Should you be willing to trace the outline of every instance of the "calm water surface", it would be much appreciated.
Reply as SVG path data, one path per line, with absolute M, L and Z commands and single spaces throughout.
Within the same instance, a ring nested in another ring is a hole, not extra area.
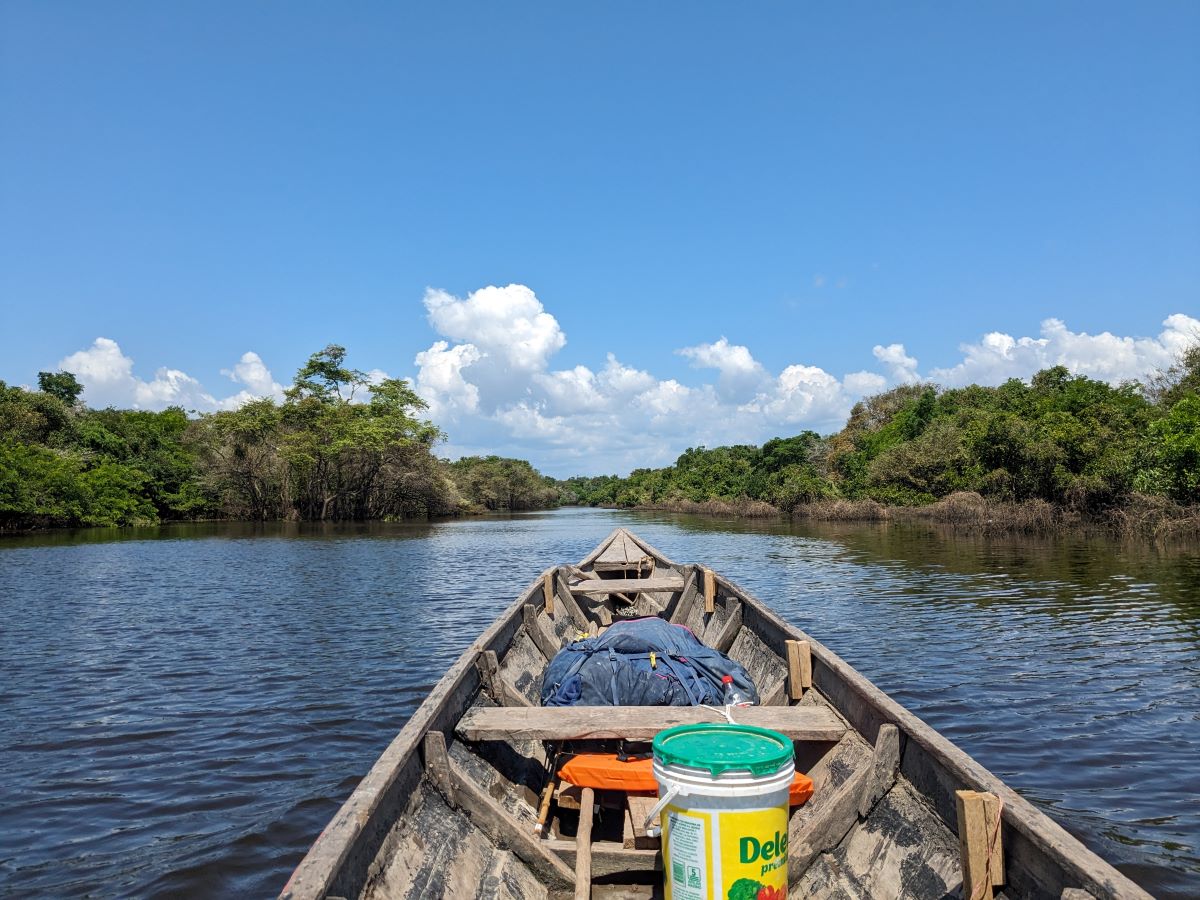
M 545 564 L 581 559 L 615 524 L 626 524 L 678 561 L 705 561 L 745 586 L 837 652 L 1158 896 L 1200 896 L 1200 557 L 1079 539 L 1043 541 L 957 537 L 918 527 L 768 525 L 607 511 L 565 511 L 440 524 L 320 528 L 197 526 L 0 539 L 0 894 L 25 896 L 274 896 L 316 835 L 451 662 Z

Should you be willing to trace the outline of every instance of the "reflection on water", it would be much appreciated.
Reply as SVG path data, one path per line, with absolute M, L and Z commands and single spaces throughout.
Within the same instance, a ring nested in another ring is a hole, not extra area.
M 679 561 L 705 561 L 755 592 L 985 764 L 1158 896 L 1200 894 L 1200 556 L 1097 541 L 974 538 L 914 526 L 739 523 L 702 518 L 566 509 L 560 512 L 435 524 L 322 527 L 226 524 L 58 534 L 0 541 L 0 765 L 7 801 L 0 805 L 0 884 L 15 894 L 272 895 L 338 806 L 452 660 L 545 564 L 579 559 L 615 525 L 624 523 Z

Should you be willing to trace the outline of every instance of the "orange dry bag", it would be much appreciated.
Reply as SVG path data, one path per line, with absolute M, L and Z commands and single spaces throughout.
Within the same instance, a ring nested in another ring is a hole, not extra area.
M 619 760 L 615 754 L 593 753 L 580 753 L 572 756 L 558 771 L 559 777 L 570 784 L 596 789 L 648 794 L 657 793 L 658 787 L 652 771 L 652 758 Z M 790 787 L 789 800 L 791 806 L 799 806 L 811 798 L 814 789 L 812 780 L 802 773 L 797 772 Z

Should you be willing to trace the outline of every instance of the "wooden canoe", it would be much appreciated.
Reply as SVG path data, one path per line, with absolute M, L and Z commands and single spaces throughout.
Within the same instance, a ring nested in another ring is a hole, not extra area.
M 645 798 L 561 787 L 554 791 L 544 834 L 534 834 L 546 778 L 547 748 L 564 739 L 611 751 L 617 737 L 635 739 L 709 711 L 677 708 L 540 708 L 541 673 L 549 657 L 582 632 L 596 633 L 618 618 L 655 614 L 689 626 L 701 639 L 741 662 L 755 678 L 763 703 L 745 718 L 788 733 L 797 743 L 797 764 L 816 784 L 812 800 L 792 811 L 789 829 L 789 897 L 857 898 L 989 896 L 1078 900 L 1149 896 L 986 769 L 888 696 L 824 646 L 783 621 L 748 591 L 701 566 L 676 563 L 625 529 L 617 529 L 578 565 L 555 566 L 532 583 L 452 666 L 333 818 L 294 872 L 280 896 L 288 900 L 459 897 L 661 897 L 661 854 L 642 828 Z M 1000 841 L 989 857 L 987 816 L 1000 812 Z

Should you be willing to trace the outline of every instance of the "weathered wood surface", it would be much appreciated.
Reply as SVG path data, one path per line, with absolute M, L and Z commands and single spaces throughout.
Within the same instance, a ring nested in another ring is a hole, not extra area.
M 456 731 L 464 738 L 471 741 L 527 739 L 536 740 L 560 740 L 624 738 L 650 741 L 659 731 L 676 725 L 725 722 L 723 715 L 703 707 L 577 707 L 472 708 L 459 721 Z M 740 707 L 733 710 L 734 721 L 778 731 L 795 740 L 812 741 L 838 741 L 846 732 L 845 726 L 832 711 L 824 708 L 796 706 L 792 707 Z
M 708 642 L 710 646 L 723 653 L 728 653 L 738 634 L 741 630 L 743 616 L 740 603 L 737 604 L 733 611 L 721 626 L 717 634 Z
M 536 789 L 545 775 L 545 759 L 537 755 L 542 746 L 539 742 L 527 742 L 514 745 L 488 745 L 498 752 L 489 760 L 474 753 L 466 742 L 458 740 L 449 747 L 450 762 L 480 790 L 493 799 L 515 823 L 532 836 L 535 832 L 538 797 Z
M 576 838 L 577 850 L 574 870 L 575 876 L 575 900 L 590 900 L 592 875 L 591 870 L 592 842 L 592 828 L 595 811 L 594 800 L 594 792 L 592 788 L 583 788 L 581 798 L 579 821 Z
M 445 735 L 439 731 L 431 731 L 425 735 L 424 746 L 426 773 L 430 780 L 442 793 L 451 807 L 456 806 L 450 770 L 450 763 L 446 748 Z
M 659 851 L 651 849 L 643 850 L 623 848 L 620 844 L 609 842 L 593 842 L 591 866 L 593 880 L 616 875 L 627 875 L 632 876 L 661 872 L 661 855 Z M 561 859 L 565 864 L 573 866 L 576 858 L 576 845 L 574 840 L 550 839 L 541 842 L 544 846 Z
M 787 640 L 789 692 L 792 699 L 799 699 L 803 697 L 804 691 L 812 687 L 812 673 L 811 646 L 809 641 Z
M 512 851 L 549 886 L 573 886 L 574 874 L 561 859 L 551 852 L 488 794 L 479 788 L 474 779 L 452 762 L 450 766 L 451 782 L 461 810 L 467 814 L 472 822 L 499 847 Z
M 964 896 L 976 900 L 993 900 L 993 886 L 1003 885 L 1003 851 L 1000 835 L 1000 811 L 999 802 L 995 795 L 981 792 L 960 790 L 956 792 L 963 889 Z
M 547 661 L 551 660 L 562 647 L 554 633 L 543 626 L 536 608 L 531 604 L 526 604 L 523 608 L 523 623 L 527 633 Z
M 477 659 L 477 664 L 480 670 L 482 679 L 493 699 L 497 703 L 505 706 L 520 707 L 527 707 L 532 705 L 530 700 L 502 676 L 500 664 L 496 652 L 489 650 L 483 650 Z M 521 672 L 528 675 L 528 668 L 524 667 Z
M 629 533 L 622 528 L 613 537 L 607 546 L 595 561 L 596 564 L 611 563 L 626 565 L 641 559 L 646 555 L 630 538 Z
M 547 890 L 518 858 L 510 852 L 501 850 L 494 853 L 491 861 L 480 883 L 478 892 L 475 896 L 476 900 L 540 900 L 550 894 Z
M 677 565 L 663 552 L 623 527 L 617 527 L 590 553 L 575 567 L 584 571 L 593 567 L 600 569 L 616 567 L 628 567 L 631 563 L 635 566 L 642 557 L 648 557 L 656 568 L 673 568 Z M 607 552 L 611 555 L 611 562 L 599 562 Z M 613 545 L 619 538 L 623 543 Z
M 685 578 L 685 584 L 681 594 L 668 620 L 674 624 L 681 624 L 686 622 L 699 594 L 699 570 L 693 566 Z
M 661 838 L 648 836 L 644 821 L 657 802 L 658 797 L 632 794 L 626 794 L 625 825 L 623 840 L 625 849 L 658 849 L 661 844 Z
M 900 739 L 898 729 L 893 725 L 883 725 L 880 729 L 874 750 L 870 777 L 866 780 L 859 800 L 858 811 L 861 817 L 866 818 L 874 806 L 891 788 L 895 781 L 900 761 Z
M 553 614 L 554 610 L 554 584 L 555 570 L 552 569 L 543 574 L 543 601 L 545 610 L 549 614 Z
M 592 900 L 650 900 L 661 899 L 663 895 L 661 885 L 643 884 L 593 884 L 592 891 Z
M 817 857 L 791 892 L 791 896 L 829 900 L 876 900 L 882 898 L 956 898 L 959 876 L 957 841 L 936 815 L 909 786 L 900 783 L 880 802 L 865 821 L 860 822 L 854 816 L 848 835 L 834 848 Z
M 566 609 L 574 626 L 580 631 L 586 633 L 595 623 L 584 614 L 576 599 L 571 593 L 566 576 L 560 570 L 555 579 L 555 595 L 558 603 Z
M 742 627 L 736 636 L 733 644 L 727 652 L 730 657 L 746 668 L 759 692 L 761 706 L 781 706 L 786 704 L 786 666 L 781 658 L 762 642 L 756 633 L 750 629 Z
M 386 856 L 361 893 L 337 895 L 370 900 L 427 900 L 431 897 L 505 897 L 526 900 L 543 900 L 549 893 L 537 876 L 516 856 L 497 849 L 494 843 L 464 815 L 453 811 L 432 788 L 422 785 L 400 828 L 390 836 Z M 489 880 L 502 882 L 509 890 L 482 890 Z
M 570 584 L 570 593 L 584 595 L 618 593 L 629 593 L 657 591 L 682 591 L 684 587 L 684 576 L 673 573 L 668 575 L 658 575 L 644 579 L 632 578 L 590 579 Z
M 809 770 L 809 775 L 815 784 L 812 798 L 791 816 L 789 824 L 789 882 L 796 884 L 819 855 L 836 847 L 857 821 L 859 798 L 871 774 L 872 756 L 870 749 L 857 734 L 851 733 L 845 736 L 834 749 Z

